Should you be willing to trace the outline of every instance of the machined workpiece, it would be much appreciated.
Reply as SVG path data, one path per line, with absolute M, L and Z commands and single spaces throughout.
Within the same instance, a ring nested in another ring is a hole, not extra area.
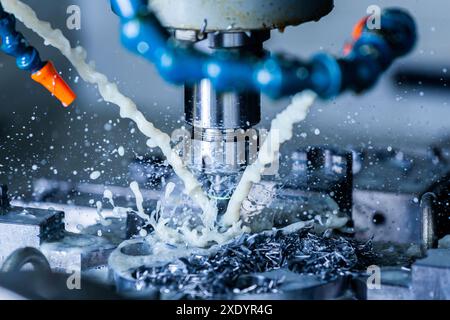
M 381 269 L 381 286 L 378 288 L 367 289 L 367 298 L 370 300 L 385 299 L 408 300 L 446 300 L 450 299 L 450 250 L 446 249 L 432 249 L 427 251 L 427 257 L 416 261 L 412 266 L 410 271 L 403 269 L 386 269 L 388 270 Z
M 106 239 L 102 237 L 92 235 L 67 233 L 62 240 L 55 242 L 48 242 L 41 245 L 41 250 L 47 258 L 52 269 L 53 270 L 66 273 L 79 272 L 107 265 L 107 260 L 111 252 L 116 246 Z

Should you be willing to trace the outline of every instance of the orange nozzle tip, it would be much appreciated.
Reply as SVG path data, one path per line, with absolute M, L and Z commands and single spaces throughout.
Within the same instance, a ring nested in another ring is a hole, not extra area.
M 76 98 L 76 96 L 69 86 L 62 78 L 56 70 L 52 62 L 48 61 L 40 70 L 36 72 L 31 75 L 32 79 L 43 86 L 62 103 L 65 108 L 71 105 Z
M 366 16 L 358 21 L 358 22 L 354 27 L 353 31 L 352 32 L 351 41 L 345 44 L 343 52 L 346 57 L 352 50 L 354 45 L 359 39 L 363 33 L 368 19 L 368 17 Z
M 358 40 L 361 36 L 363 32 L 368 19 L 368 17 L 364 17 L 356 24 L 352 33 L 352 37 L 354 41 Z

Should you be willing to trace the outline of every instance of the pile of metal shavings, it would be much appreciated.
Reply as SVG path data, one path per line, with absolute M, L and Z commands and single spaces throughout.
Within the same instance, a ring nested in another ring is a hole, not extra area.
M 340 236 L 319 236 L 312 233 L 308 230 L 303 230 L 298 232 L 287 234 L 281 231 L 248 235 L 244 235 L 229 244 L 222 246 L 212 256 L 192 255 L 161 267 L 142 267 L 133 272 L 133 276 L 136 280 L 146 285 L 158 288 L 162 293 L 177 295 L 178 298 L 197 299 L 220 298 L 229 297 L 237 293 L 250 293 L 254 294 L 275 293 L 279 292 L 279 287 L 283 280 L 277 281 L 273 280 L 259 281 L 257 285 L 253 284 L 247 288 L 238 287 L 238 281 L 240 276 L 286 268 L 300 274 L 314 275 L 324 280 L 330 280 L 364 270 L 368 266 L 372 264 L 376 256 L 373 250 L 371 242 L 362 243 Z

